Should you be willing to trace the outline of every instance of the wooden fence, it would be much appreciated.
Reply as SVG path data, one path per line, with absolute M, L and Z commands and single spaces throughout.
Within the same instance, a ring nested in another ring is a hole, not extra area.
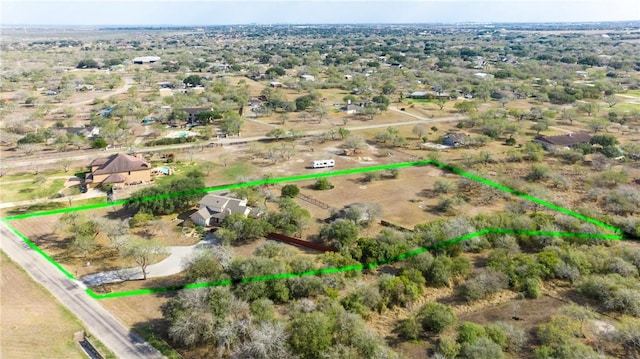
M 325 203 L 307 195 L 301 193 L 297 196 L 301 199 L 307 202 L 317 206 L 321 208 L 326 209 L 328 210 L 332 208 L 331 206 Z
M 269 239 L 281 241 L 290 244 L 303 247 L 312 249 L 324 252 L 336 252 L 337 249 L 319 244 L 306 241 L 281 234 L 275 233 L 270 233 L 265 236 Z

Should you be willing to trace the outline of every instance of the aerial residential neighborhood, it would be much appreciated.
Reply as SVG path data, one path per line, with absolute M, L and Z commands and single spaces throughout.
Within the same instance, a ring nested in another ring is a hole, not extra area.
M 613 0 L 605 14 L 588 2 L 558 3 L 437 1 L 322 2 L 296 0 L 262 3 L 201 1 L 183 3 L 74 3 L 77 14 L 93 8 L 94 17 L 53 17 L 55 2 L 29 3 L 8 2 L 0 42 L 0 209 L 1 213 L 0 358 L 532 358 L 640 358 L 640 21 L 621 9 L 626 0 Z M 109 26 L 96 22 L 95 15 L 115 21 Z

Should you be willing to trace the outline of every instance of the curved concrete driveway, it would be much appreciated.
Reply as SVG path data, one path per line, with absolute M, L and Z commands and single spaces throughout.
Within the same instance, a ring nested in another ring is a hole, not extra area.
M 147 267 L 147 278 L 160 277 L 168 276 L 180 273 L 184 270 L 184 262 L 203 249 L 209 248 L 214 245 L 213 239 L 206 239 L 192 246 L 177 246 L 167 247 L 170 252 L 169 257 L 157 263 Z M 121 282 L 127 280 L 143 280 L 143 274 L 140 267 L 109 271 L 84 276 L 80 278 L 83 283 L 89 286 L 95 286 L 105 284 Z

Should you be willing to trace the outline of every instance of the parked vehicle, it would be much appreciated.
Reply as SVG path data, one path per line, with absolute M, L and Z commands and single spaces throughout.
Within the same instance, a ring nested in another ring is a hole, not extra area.
M 331 159 L 327 160 L 318 160 L 312 161 L 312 163 L 311 167 L 314 168 L 319 168 L 334 167 L 335 165 L 335 160 Z

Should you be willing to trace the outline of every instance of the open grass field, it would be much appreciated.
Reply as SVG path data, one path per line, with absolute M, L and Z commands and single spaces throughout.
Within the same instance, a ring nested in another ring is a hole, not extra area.
M 0 357 L 9 359 L 32 358 L 86 358 L 73 339 L 74 333 L 83 330 L 81 323 L 68 311 L 59 304 L 54 297 L 32 279 L 3 253 L 0 253 L 0 290 L 1 294 L 0 299 Z
M 38 198 L 49 197 L 59 192 L 64 187 L 65 179 L 53 179 L 55 180 L 47 181 L 45 184 L 41 185 L 30 182 L 15 183 L 4 185 L 2 190 L 0 190 L 0 202 L 12 202 L 28 200 Z

